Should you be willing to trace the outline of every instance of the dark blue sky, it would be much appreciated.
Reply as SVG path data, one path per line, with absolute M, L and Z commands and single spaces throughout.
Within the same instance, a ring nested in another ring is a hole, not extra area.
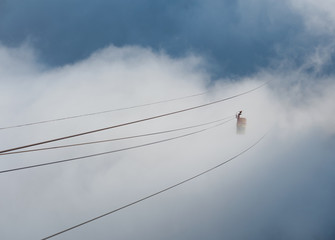
M 158 51 L 162 50 L 175 57 L 182 56 L 189 53 L 194 53 L 206 58 L 208 62 L 208 70 L 215 76 L 242 76 L 254 73 L 264 67 L 276 67 L 276 62 L 288 56 L 294 64 L 300 64 L 304 56 L 322 42 L 328 41 L 326 36 L 316 37 L 304 28 L 302 16 L 292 10 L 285 1 L 266 1 L 262 0 L 250 2 L 226 0 L 213 0 L 209 1 L 191 0 L 143 0 L 139 1 L 121 0 L 105 0 L 89 1 L 69 0 L 48 1 L 40 0 L 12 1 L 1 0 L 0 5 L 0 42 L 7 46 L 17 46 L 25 42 L 32 45 L 39 55 L 39 60 L 50 66 L 59 66 L 77 61 L 85 58 L 95 51 L 112 44 L 117 46 L 136 45 L 151 48 Z

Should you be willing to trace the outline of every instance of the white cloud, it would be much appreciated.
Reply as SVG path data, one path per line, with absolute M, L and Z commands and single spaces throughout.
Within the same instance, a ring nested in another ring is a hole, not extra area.
M 335 28 L 334 29 L 335 17 L 335 13 L 334 2 L 331 0 L 322 0 L 318 1 L 308 0 L 290 0 L 291 5 L 297 12 L 301 14 L 305 21 L 306 26 L 308 30 L 309 30 L 315 34 L 334 34 Z
M 273 80 L 269 85 L 249 94 L 218 105 L 80 138 L 92 140 L 167 129 L 200 123 L 231 115 L 242 109 L 248 120 L 246 136 L 236 136 L 234 122 L 208 132 L 171 142 L 126 152 L 60 165 L 1 175 L 0 238 L 7 239 L 40 238 L 150 194 L 202 171 L 236 154 L 250 145 L 271 127 L 276 126 L 267 138 L 257 147 L 225 167 L 172 191 L 63 235 L 60 239 L 172 239 L 203 239 L 210 234 L 215 239 L 241 237 L 266 238 L 278 230 L 287 234 L 287 238 L 300 237 L 310 233 L 321 234 L 326 225 L 313 220 L 303 222 L 302 227 L 312 224 L 316 226 L 301 233 L 291 225 L 277 229 L 272 228 L 284 223 L 287 216 L 299 220 L 312 215 L 305 211 L 307 207 L 320 210 L 319 217 L 325 221 L 333 216 L 321 211 L 332 206 L 331 201 L 320 208 L 318 200 L 311 200 L 309 207 L 302 204 L 301 212 L 288 203 L 301 203 L 299 197 L 311 189 L 298 189 L 305 184 L 302 180 L 310 181 L 310 175 L 317 174 L 321 166 L 303 150 L 308 145 L 324 158 L 324 164 L 330 166 L 328 153 L 318 144 L 318 140 L 331 138 L 335 134 L 333 100 L 334 84 L 332 79 L 320 79 L 314 84 L 298 70 L 284 73 L 266 71 L 239 81 L 219 80 L 209 87 L 209 76 L 204 69 L 201 58 L 194 56 L 174 60 L 163 53 L 156 54 L 148 49 L 133 47 L 117 48 L 112 46 L 95 53 L 85 61 L 54 69 L 47 69 L 36 63 L 32 51 L 23 46 L 21 50 L 0 48 L 0 61 L 15 64 L 26 71 L 1 70 L 1 105 L 2 112 L 1 127 L 28 122 L 128 106 L 194 94 L 210 90 L 208 94 L 193 98 L 149 107 L 30 127 L 4 130 L 0 131 L 2 149 L 9 147 L 107 126 L 180 109 L 246 91 L 268 80 Z M 0 165 L 2 169 L 105 151 L 163 138 L 158 137 L 84 147 L 68 150 L 3 157 Z M 332 178 L 328 171 L 323 171 L 325 178 L 315 181 L 321 184 Z M 298 167 L 303 156 L 307 167 L 303 172 Z M 273 210 L 275 206 L 292 210 L 287 212 Z M 287 163 L 297 167 L 288 171 Z M 325 203 L 330 196 L 323 193 Z M 255 230 L 245 228 L 249 223 Z M 261 229 L 268 224 L 267 232 Z M 288 196 L 296 191 L 293 199 Z M 284 179 L 277 178 L 282 174 Z

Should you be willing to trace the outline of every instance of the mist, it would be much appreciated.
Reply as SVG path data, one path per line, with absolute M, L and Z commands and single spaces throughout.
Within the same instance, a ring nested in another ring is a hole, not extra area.
M 126 136 L 183 127 L 211 121 L 230 116 L 241 110 L 248 121 L 245 135 L 236 135 L 236 120 L 213 129 L 194 135 L 155 145 L 73 162 L 1 174 L 1 239 L 31 239 L 42 238 L 151 194 L 199 173 L 228 159 L 246 149 L 267 133 L 266 137 L 256 146 L 233 161 L 201 177 L 155 197 L 59 236 L 59 239 L 207 239 L 333 239 L 335 235 L 333 201 L 335 128 L 334 85 L 333 76 L 319 76 L 316 70 L 308 74 L 300 68 L 280 69 L 266 69 L 238 80 L 226 78 L 211 81 L 212 77 L 206 68 L 206 58 L 193 54 L 178 58 L 172 57 L 163 51 L 158 53 L 151 49 L 137 46 L 117 47 L 112 45 L 94 53 L 82 61 L 54 68 L 41 64 L 34 48 L 23 45 L 18 48 L 1 47 L 1 127 L 138 105 L 202 93 L 203 95 L 160 104 L 39 125 L 1 130 L 1 148 L 4 149 L 153 116 L 198 105 L 244 92 L 268 82 L 265 86 L 251 93 L 214 105 L 158 119 L 68 140 L 65 144 Z M 182 132 L 73 148 L 5 156 L 1 156 L 1 170 L 117 149 L 175 136 L 193 131 L 189 130 Z M 306 57 L 305 66 L 315 63 L 315 54 Z

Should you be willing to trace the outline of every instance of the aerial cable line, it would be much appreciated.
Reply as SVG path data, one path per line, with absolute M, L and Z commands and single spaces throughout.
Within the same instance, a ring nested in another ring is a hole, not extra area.
M 200 96 L 205 94 L 209 91 L 205 91 L 207 92 L 204 92 L 187 96 L 170 99 L 164 100 L 148 103 L 137 105 L 132 106 L 128 107 L 118 108 L 101 111 L 83 114 L 59 118 L 52 119 L 48 120 L 38 121 L 34 122 L 15 125 L 4 127 L 0 127 L 0 130 L 3 130 L 13 128 L 17 128 L 22 127 L 35 125 L 53 122 L 61 121 L 78 118 L 96 115 L 119 111 L 126 110 L 143 107 L 155 105 L 159 104 L 164 103 L 191 98 L 198 96 Z
M 147 196 L 130 203 L 118 208 L 98 216 L 90 219 L 79 224 L 73 226 L 61 231 L 46 237 L 41 240 L 44 240 L 49 239 L 82 226 L 89 223 L 97 220 L 124 209 L 139 203 L 153 197 L 168 191 L 179 186 L 197 178 L 218 168 L 226 164 L 240 156 L 248 151 L 257 145 L 266 135 L 265 133 L 264 135 L 253 144 L 247 148 L 236 155 L 221 163 L 213 167 L 201 172 L 198 174 L 179 182 L 164 189 Z
M 63 140 L 90 134 L 107 130 L 121 127 L 147 121 L 164 117 L 177 114 L 184 112 L 190 111 L 196 109 L 205 107 L 216 104 L 245 95 L 258 89 L 269 83 L 267 82 L 264 83 L 252 89 L 232 96 L 214 101 L 205 104 L 197 105 L 192 107 L 186 108 L 179 110 L 154 116 L 132 121 L 111 126 L 93 130 L 70 135 L 64 137 L 56 138 L 44 141 L 26 145 L 12 148 L 0 151 L 0 153 L 3 153 L 17 150 L 30 147 L 49 143 Z
M 17 171 L 34 168 L 40 167 L 57 164 L 75 161 L 92 157 L 95 157 L 114 153 L 119 152 L 125 151 L 133 149 L 140 148 L 165 142 L 171 141 L 177 139 L 182 138 L 200 133 L 220 126 L 233 120 L 234 119 L 231 119 L 224 122 L 199 130 L 191 132 L 186 134 L 180 135 L 174 137 L 168 138 L 161 140 L 149 142 L 144 144 L 136 145 L 129 147 L 114 150 L 97 153 L 78 157 L 71 158 L 55 161 L 44 163 L 15 168 L 0 171 L 0 174 Z
M 236 117 L 234 116 L 230 116 L 217 120 L 213 121 L 195 125 L 167 130 L 142 134 L 123 137 L 94 141 L 84 142 L 80 143 L 63 145 L 48 147 L 43 148 L 31 149 L 19 151 L 8 152 L 4 153 L 0 153 L 0 156 L 7 155 L 19 154 L 24 153 L 40 151 L 56 149 L 57 149 L 80 146 L 86 145 L 103 143 L 122 140 L 137 138 L 150 136 L 168 133 L 185 130 L 195 128 L 212 124 L 218 122 L 222 122 L 222 121 L 230 118 L 234 119 Z

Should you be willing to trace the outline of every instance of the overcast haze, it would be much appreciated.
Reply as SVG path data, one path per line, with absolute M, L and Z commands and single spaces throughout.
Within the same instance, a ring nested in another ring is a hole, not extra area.
M 127 136 L 190 126 L 231 116 L 241 109 L 248 122 L 245 135 L 236 135 L 235 120 L 204 132 L 160 144 L 73 162 L 1 174 L 0 223 L 0 239 L 40 239 L 52 234 L 156 192 L 216 165 L 243 151 L 268 132 L 265 138 L 255 147 L 226 165 L 170 191 L 61 235 L 57 239 L 335 239 L 334 177 L 335 121 L 334 42 L 335 10 L 332 1 L 324 0 L 318 2 L 294 0 L 280 1 L 265 0 L 243 1 L 106 1 L 0 1 L 0 88 L 1 128 L 21 124 L 132 106 L 204 93 L 195 97 L 138 108 L 30 126 L 0 130 L 1 150 L 30 143 L 96 129 L 190 107 L 242 93 L 268 82 L 268 84 L 251 93 L 214 105 L 158 119 L 67 140 L 63 144 Z M 53 161 L 127 147 L 176 136 L 201 129 L 200 127 L 178 132 L 114 142 L 32 153 L 1 156 L 0 170 Z

